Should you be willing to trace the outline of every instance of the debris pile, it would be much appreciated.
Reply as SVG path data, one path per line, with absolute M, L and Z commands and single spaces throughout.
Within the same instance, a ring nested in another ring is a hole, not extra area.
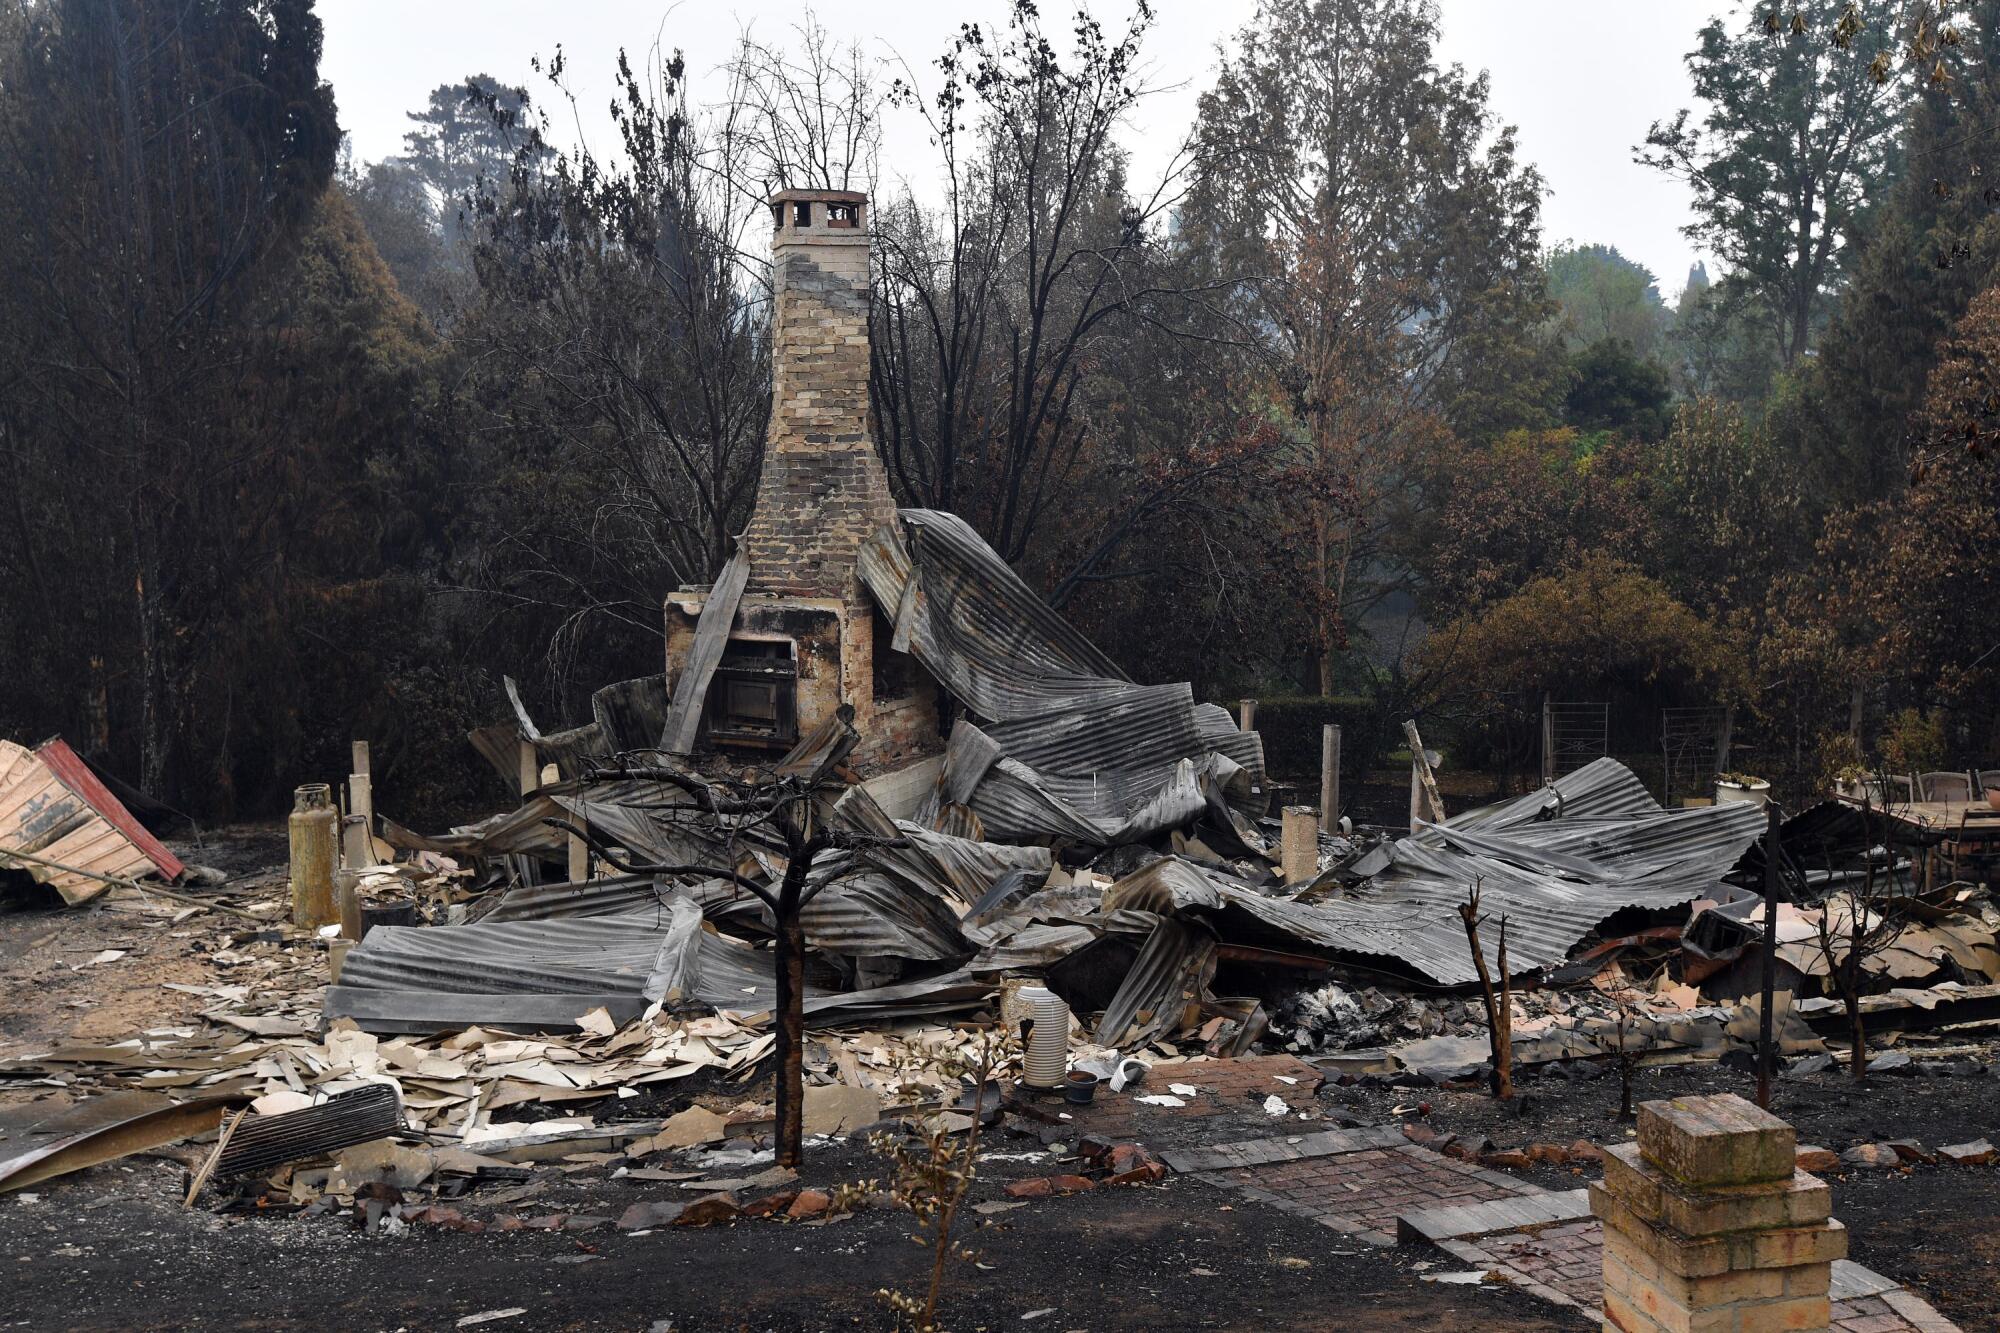
M 220 933 L 205 957 L 227 980 L 174 986 L 206 1002 L 200 1024 L 152 1030 L 122 1042 L 57 1046 L 6 1062 L 5 1077 L 81 1093 L 169 1095 L 203 1109 L 218 1180 L 252 1176 L 300 1208 L 328 1197 L 381 1223 L 448 1222 L 449 1209 L 405 1210 L 392 1193 L 404 1178 L 519 1184 L 513 1166 L 543 1159 L 645 1172 L 648 1153 L 710 1148 L 754 1155 L 772 1110 L 741 1095 L 776 1045 L 778 894 L 800 890 L 807 1132 L 844 1134 L 888 1118 L 972 1123 L 962 1096 L 976 1038 L 1025 982 L 1047 987 L 1074 1013 L 1067 1062 L 1145 1104 L 1185 1102 L 1178 1086 L 1137 1088 L 1151 1059 L 1278 1050 L 1315 1057 L 1339 1076 L 1417 1086 L 1479 1076 L 1490 1054 L 1460 907 L 1475 884 L 1491 926 L 1478 936 L 1487 967 L 1513 974 L 1513 1060 L 1572 1073 L 1631 1059 L 1713 1059 L 1747 1046 L 1758 1026 L 1740 963 L 1760 936 L 1762 811 L 1742 803 L 1667 810 L 1618 762 L 1602 758 L 1528 795 L 1388 836 L 1322 839 L 1318 873 L 1285 883 L 1257 737 L 1182 687 L 1135 686 L 1048 609 L 956 518 L 913 511 L 864 546 L 859 572 L 908 652 L 955 697 L 962 712 L 941 755 L 868 779 L 846 766 L 862 741 L 845 705 L 777 758 L 708 749 L 678 755 L 655 744 L 676 702 L 660 676 L 600 689 L 589 724 L 543 733 L 510 688 L 513 721 L 474 734 L 479 752 L 522 785 L 520 806 L 439 834 L 415 833 L 350 802 L 341 923 L 304 931 L 286 926 L 283 883 L 230 886 L 201 900 L 254 925 Z M 1929 987 L 1867 997 L 1871 1015 L 1942 1007 L 1945 1019 L 2000 1015 L 1998 909 L 1973 885 L 1954 883 L 1870 905 L 1913 923 L 1871 959 L 1871 976 Z M 1831 900 L 1781 907 L 1777 1028 L 1786 1054 L 1813 1056 L 1839 1031 L 1819 922 L 1844 933 Z M 642 1218 L 684 1226 L 745 1211 L 740 1189 L 715 1189 Z M 1158 1165 L 1124 1154 L 1047 1181 L 1049 1192 L 1144 1177 Z M 770 833 L 772 802 L 790 802 L 817 840 L 805 857 Z M 658 1099 L 683 1080 L 702 1100 L 663 1116 Z M 1269 1115 L 1292 1116 L 1284 1096 L 1265 1095 Z M 800 1193 L 764 1210 L 792 1216 Z

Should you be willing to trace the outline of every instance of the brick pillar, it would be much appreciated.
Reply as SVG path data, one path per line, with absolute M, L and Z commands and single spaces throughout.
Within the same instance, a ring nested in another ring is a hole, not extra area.
M 1318 812 L 1311 806 L 1298 805 L 1283 807 L 1281 829 L 1281 873 L 1286 884 L 1297 884 L 1314 879 L 1318 873 Z
M 1729 1094 L 1647 1102 L 1639 1108 L 1638 1141 L 1606 1150 L 1603 1182 L 1590 1185 L 1591 1208 L 1603 1224 L 1603 1328 L 1609 1333 L 1776 1333 L 1829 1328 L 1831 1263 L 1846 1254 L 1846 1231 L 1830 1214 L 1830 1193 L 1825 1183 L 1795 1168 L 1796 1136 L 1792 1127 L 1740 1097 Z

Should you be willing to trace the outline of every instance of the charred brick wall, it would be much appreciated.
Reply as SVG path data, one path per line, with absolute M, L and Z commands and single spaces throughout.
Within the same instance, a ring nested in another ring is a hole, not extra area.
M 935 682 L 893 650 L 856 570 L 859 550 L 869 536 L 896 517 L 894 500 L 869 427 L 869 237 L 864 196 L 842 192 L 786 191 L 774 197 L 773 401 L 764 462 L 753 516 L 742 538 L 751 574 L 732 634 L 789 639 L 795 646 L 797 723 L 803 736 L 844 703 L 852 706 L 861 742 L 850 762 L 866 776 L 940 749 L 940 700 Z M 667 604 L 669 673 L 676 673 L 685 661 L 705 594 L 688 589 Z
M 754 514 L 744 537 L 751 566 L 750 591 L 791 596 L 836 597 L 865 614 L 869 607 L 854 568 L 859 547 L 880 525 L 893 519 L 896 507 L 869 429 L 869 238 L 859 196 L 788 192 L 773 202 L 779 219 L 774 238 L 773 402 L 764 464 Z M 829 205 L 846 201 L 855 226 L 830 226 Z

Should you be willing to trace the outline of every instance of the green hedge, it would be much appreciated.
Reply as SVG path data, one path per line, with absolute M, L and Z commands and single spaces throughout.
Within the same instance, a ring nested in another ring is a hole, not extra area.
M 1391 747 L 1397 724 L 1375 700 L 1354 696 L 1291 696 L 1258 699 L 1254 726 L 1262 738 L 1268 772 L 1279 778 L 1316 780 L 1320 769 L 1323 726 L 1330 724 L 1341 726 L 1343 784 L 1353 781 Z

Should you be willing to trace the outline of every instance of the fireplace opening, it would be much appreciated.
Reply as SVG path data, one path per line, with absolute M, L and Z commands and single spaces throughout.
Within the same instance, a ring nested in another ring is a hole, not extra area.
M 715 673 L 707 696 L 708 732 L 713 743 L 787 748 L 797 740 L 796 682 L 797 671 L 793 645 L 790 641 L 730 638 Z

